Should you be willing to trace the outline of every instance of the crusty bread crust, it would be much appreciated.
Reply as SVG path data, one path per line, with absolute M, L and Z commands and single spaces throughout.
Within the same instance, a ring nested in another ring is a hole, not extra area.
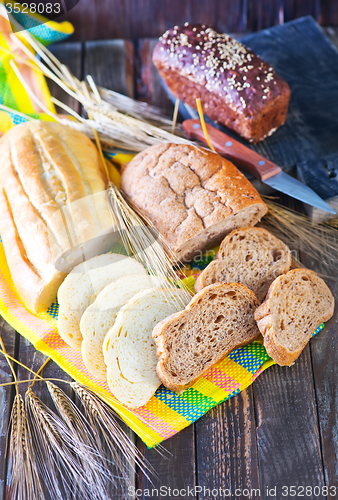
M 218 33 L 210 27 L 189 24 L 182 27 L 176 27 L 166 32 L 160 39 L 153 52 L 153 61 L 161 76 L 174 96 L 182 100 L 196 109 L 196 98 L 200 98 L 204 113 L 213 120 L 229 127 L 251 142 L 257 142 L 272 134 L 285 121 L 290 97 L 290 90 L 288 85 L 269 64 L 261 59 L 251 50 L 227 35 Z
M 45 269 L 45 274 L 43 280 L 27 258 L 21 240 L 18 235 L 7 201 L 3 193 L 0 192 L 0 232 L 3 244 L 5 249 L 11 249 L 7 252 L 6 257 L 13 281 L 18 291 L 25 306 L 34 312 L 39 312 L 45 310 L 50 303 L 55 299 L 56 291 L 64 279 L 66 274 L 57 271 L 52 265 Z
M 57 123 L 38 121 L 32 121 L 14 127 L 0 139 L 0 188 L 3 198 L 2 202 L 9 214 L 5 222 L 0 220 L 0 229 L 6 255 L 13 280 L 29 308 L 35 312 L 47 309 L 55 298 L 57 290 L 65 275 L 55 270 L 55 260 L 71 247 L 88 240 L 100 234 L 100 228 L 111 227 L 111 218 L 108 203 L 104 204 L 97 196 L 90 196 L 105 191 L 106 180 L 99 154 L 95 146 L 84 134 Z M 6 231 L 12 232 L 8 237 Z M 15 259 L 10 255 L 16 253 Z
M 140 153 L 131 161 L 122 174 L 121 188 L 137 208 L 150 219 L 180 260 L 187 261 L 200 251 L 215 246 L 232 230 L 239 227 L 255 225 L 268 210 L 256 190 L 234 165 L 219 155 L 203 149 L 188 145 L 180 145 L 167 143 L 151 147 Z
M 293 269 L 286 274 L 278 277 L 271 285 L 265 300 L 255 312 L 255 317 L 258 326 L 264 338 L 264 345 L 268 353 L 275 362 L 282 366 L 289 366 L 297 359 L 308 342 L 316 328 L 322 323 L 327 321 L 332 317 L 334 310 L 334 299 L 331 292 L 323 280 L 313 271 L 305 269 Z
M 288 247 L 280 240 L 263 228 L 252 227 L 236 229 L 225 237 L 221 244 L 215 260 L 210 263 L 201 273 L 195 283 L 195 291 L 198 292 L 204 287 L 217 282 L 231 283 L 234 282 L 240 283 L 251 289 L 255 294 L 261 303 L 264 299 L 269 287 L 275 278 L 289 271 L 291 264 L 291 253 Z
M 173 314 L 156 325 L 153 331 L 153 338 L 156 344 L 157 355 L 159 359 L 156 370 L 159 378 L 164 385 L 174 391 L 181 391 L 189 387 L 212 366 L 224 358 L 234 349 L 247 344 L 254 340 L 260 334 L 254 319 L 254 312 L 259 303 L 253 292 L 243 285 L 234 283 L 210 285 L 197 294 L 183 311 Z

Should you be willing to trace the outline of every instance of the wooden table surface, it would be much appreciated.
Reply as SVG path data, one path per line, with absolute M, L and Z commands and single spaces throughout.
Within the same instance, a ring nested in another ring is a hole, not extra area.
M 214 408 L 196 422 L 163 444 L 169 453 L 164 458 L 156 449 L 148 450 L 142 442 L 131 433 L 139 448 L 154 467 L 158 475 L 152 486 L 141 472 L 135 479 L 135 484 L 142 492 L 138 498 L 149 498 L 147 489 L 164 487 L 162 497 L 205 500 L 211 498 L 248 498 L 259 499 L 304 497 L 311 498 L 338 498 L 338 424 L 337 420 L 338 394 L 337 344 L 338 340 L 337 308 L 334 316 L 322 332 L 312 339 L 295 364 L 289 368 L 274 366 L 265 371 L 248 389 Z M 142 39 L 135 42 L 118 40 L 101 42 L 65 43 L 53 47 L 53 52 L 79 79 L 91 74 L 97 84 L 161 107 L 168 116 L 172 113 L 172 106 L 160 86 L 156 71 L 151 64 L 151 55 L 156 39 Z M 0 331 L 8 352 L 35 371 L 41 366 L 45 357 L 0 318 Z M 6 473 L 5 443 L 14 391 L 13 387 L 0 388 L 0 499 L 5 499 Z M 326 268 L 304 257 L 302 261 L 306 266 L 333 277 L 327 282 L 338 300 L 337 270 Z M 70 380 L 55 363 L 50 363 L 44 371 L 44 376 Z M 13 379 L 5 359 L 0 358 L 0 381 L 4 383 Z M 51 85 L 52 94 L 81 112 L 76 104 L 56 87 Z M 52 406 L 45 384 L 36 384 L 35 392 L 43 401 Z M 112 490 L 111 499 L 129 498 L 126 491 Z M 18 377 L 25 380 L 29 374 L 18 366 Z M 23 395 L 26 388 L 23 383 L 20 389 Z M 65 383 L 64 390 L 70 394 L 70 390 Z M 290 486 L 297 487 L 295 496 Z M 175 490 L 188 490 L 178 495 Z M 331 37 L 335 38 L 335 32 L 331 30 Z M 221 488 L 226 491 L 215 494 Z M 330 488 L 326 495 L 325 485 Z M 151 498 L 161 498 L 160 494 Z

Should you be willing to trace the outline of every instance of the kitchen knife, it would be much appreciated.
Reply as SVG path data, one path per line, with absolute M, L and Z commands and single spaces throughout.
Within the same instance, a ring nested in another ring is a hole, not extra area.
M 330 206 L 311 189 L 291 176 L 282 171 L 280 167 L 274 163 L 228 135 L 207 123 L 206 126 L 209 138 L 216 151 L 234 163 L 239 165 L 242 169 L 247 171 L 274 189 L 312 206 L 333 214 L 337 213 Z M 189 138 L 207 143 L 200 121 L 196 119 L 188 119 L 183 122 L 183 127 Z

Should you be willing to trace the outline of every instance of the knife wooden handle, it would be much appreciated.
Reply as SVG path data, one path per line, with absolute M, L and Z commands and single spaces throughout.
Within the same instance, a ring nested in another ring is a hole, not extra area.
M 265 158 L 246 146 L 211 125 L 206 124 L 209 138 L 216 151 L 220 153 L 228 159 L 238 164 L 244 169 L 262 181 L 279 173 L 282 171 L 280 167 L 271 161 Z M 183 127 L 189 138 L 198 140 L 204 143 L 207 143 L 200 121 L 196 119 L 191 119 L 183 121 Z

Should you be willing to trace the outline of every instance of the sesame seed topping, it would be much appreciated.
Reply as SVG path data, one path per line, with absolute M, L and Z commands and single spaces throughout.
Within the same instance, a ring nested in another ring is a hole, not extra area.
M 169 67 L 173 67 L 174 61 L 179 61 L 180 71 L 184 71 L 184 75 L 192 81 L 203 85 L 210 91 L 232 103 L 231 107 L 239 112 L 248 106 L 247 100 L 251 94 L 247 89 L 253 88 L 252 92 L 257 93 L 264 99 L 270 94 L 272 82 L 276 86 L 275 71 L 239 42 L 225 34 L 219 34 L 213 29 L 204 25 L 192 25 L 187 22 L 182 28 L 176 26 L 171 30 L 167 31 L 161 38 L 162 44 L 167 44 L 166 48 L 161 47 L 163 62 Z

